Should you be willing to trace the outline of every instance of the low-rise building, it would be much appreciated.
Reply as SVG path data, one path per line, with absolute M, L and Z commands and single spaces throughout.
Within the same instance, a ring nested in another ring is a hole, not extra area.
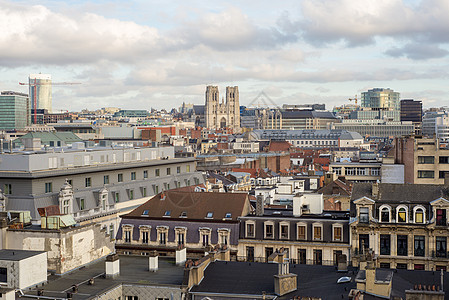
M 168 191 L 162 192 L 128 214 L 121 216 L 121 225 L 117 235 L 117 241 L 116 248 L 119 253 L 127 253 L 136 254 L 147 253 L 152 250 L 156 250 L 172 257 L 179 246 L 187 248 L 187 256 L 194 257 L 203 254 L 205 248 L 218 245 L 227 247 L 231 250 L 231 254 L 236 257 L 239 233 L 239 217 L 247 215 L 251 208 L 247 193 L 212 193 L 200 191 L 196 192 L 188 191 Z

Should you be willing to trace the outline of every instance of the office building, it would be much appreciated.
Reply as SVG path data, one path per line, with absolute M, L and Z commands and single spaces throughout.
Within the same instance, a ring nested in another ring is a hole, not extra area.
M 422 102 L 420 101 L 416 101 L 412 99 L 405 99 L 400 101 L 400 121 L 422 122 Z
M 291 129 L 295 130 L 302 129 L 315 129 L 319 130 L 328 128 L 328 124 L 339 122 L 333 113 L 326 111 L 304 110 L 289 110 L 285 111 L 277 110 L 275 111 L 270 111 L 267 116 L 267 120 L 264 124 L 264 129 Z
M 406 122 L 399 122 L 387 121 L 376 119 L 371 120 L 342 120 L 342 123 L 335 123 L 331 125 L 331 129 L 336 129 L 345 130 L 358 133 L 364 137 L 370 136 L 371 137 L 379 137 L 383 138 L 394 137 L 413 134 L 416 130 L 416 126 L 410 121 Z
M 21 130 L 30 125 L 30 113 L 29 100 L 28 95 L 20 93 L 7 91 L 1 93 L 0 98 L 0 130 Z
M 400 110 L 400 92 L 395 92 L 391 89 L 387 88 L 388 89 L 380 88 L 375 88 L 362 93 L 361 104 L 362 107 L 379 108 L 391 108 L 395 110 Z
M 29 74 L 29 96 L 31 104 L 31 109 L 46 109 L 50 113 L 52 113 L 52 90 L 51 75 L 47 74 Z

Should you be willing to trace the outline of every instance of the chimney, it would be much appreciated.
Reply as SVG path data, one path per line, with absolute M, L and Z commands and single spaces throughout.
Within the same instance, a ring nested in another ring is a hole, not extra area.
M 111 254 L 106 257 L 105 267 L 106 271 L 106 277 L 109 278 L 114 278 L 120 275 L 120 262 L 118 254 L 114 253 L 115 254 Z
M 379 183 L 377 182 L 375 183 L 373 183 L 372 186 L 372 196 L 373 198 L 377 198 L 379 193 Z
M 264 199 L 263 195 L 257 195 L 256 198 L 256 216 L 263 216 L 264 214 Z
M 288 258 L 278 263 L 278 274 L 274 276 L 274 285 L 275 295 L 282 296 L 293 291 L 297 291 L 297 275 L 289 272 L 289 265 Z
M 158 255 L 157 251 L 153 250 L 155 251 L 151 251 L 149 257 L 149 271 L 152 272 L 156 272 L 158 269 Z
M 160 200 L 165 200 L 166 196 L 165 192 L 164 191 L 161 193 Z
M 186 248 L 182 245 L 178 246 L 178 247 L 176 251 L 176 265 L 184 265 L 186 261 Z

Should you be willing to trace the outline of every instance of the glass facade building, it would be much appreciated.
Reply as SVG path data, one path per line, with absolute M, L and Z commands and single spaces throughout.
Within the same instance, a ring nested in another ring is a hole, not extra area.
M 362 107 L 379 108 L 391 108 L 395 110 L 400 110 L 400 93 L 387 88 L 388 89 L 379 88 L 375 88 L 362 93 L 361 105 Z
M 2 92 L 0 96 L 0 130 L 11 130 L 24 129 L 25 127 L 30 125 L 30 105 L 28 96 L 26 94 L 11 92 Z
M 37 109 L 46 109 L 50 113 L 52 113 L 52 90 L 51 75 L 45 74 L 29 74 L 29 98 L 31 103 L 31 107 L 34 111 L 34 94 L 36 90 L 36 99 Z

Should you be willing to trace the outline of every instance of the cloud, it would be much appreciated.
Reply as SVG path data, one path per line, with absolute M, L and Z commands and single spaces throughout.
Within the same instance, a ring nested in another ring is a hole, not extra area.
M 435 45 L 429 44 L 424 44 L 410 43 L 402 47 L 394 47 L 384 52 L 386 54 L 393 57 L 404 57 L 415 60 L 423 60 L 437 58 L 441 58 L 447 56 L 449 53 L 449 51 L 441 48 Z
M 447 16 L 449 12 L 449 5 L 447 0 L 435 0 L 423 1 L 413 7 L 404 0 L 363 0 L 359 1 L 345 0 L 304 0 L 301 5 L 303 18 L 297 22 L 298 29 L 306 41 L 316 45 L 330 44 L 343 41 L 350 46 L 361 46 L 375 43 L 375 37 L 395 37 L 413 40 L 419 39 L 434 43 L 449 43 L 449 20 Z

